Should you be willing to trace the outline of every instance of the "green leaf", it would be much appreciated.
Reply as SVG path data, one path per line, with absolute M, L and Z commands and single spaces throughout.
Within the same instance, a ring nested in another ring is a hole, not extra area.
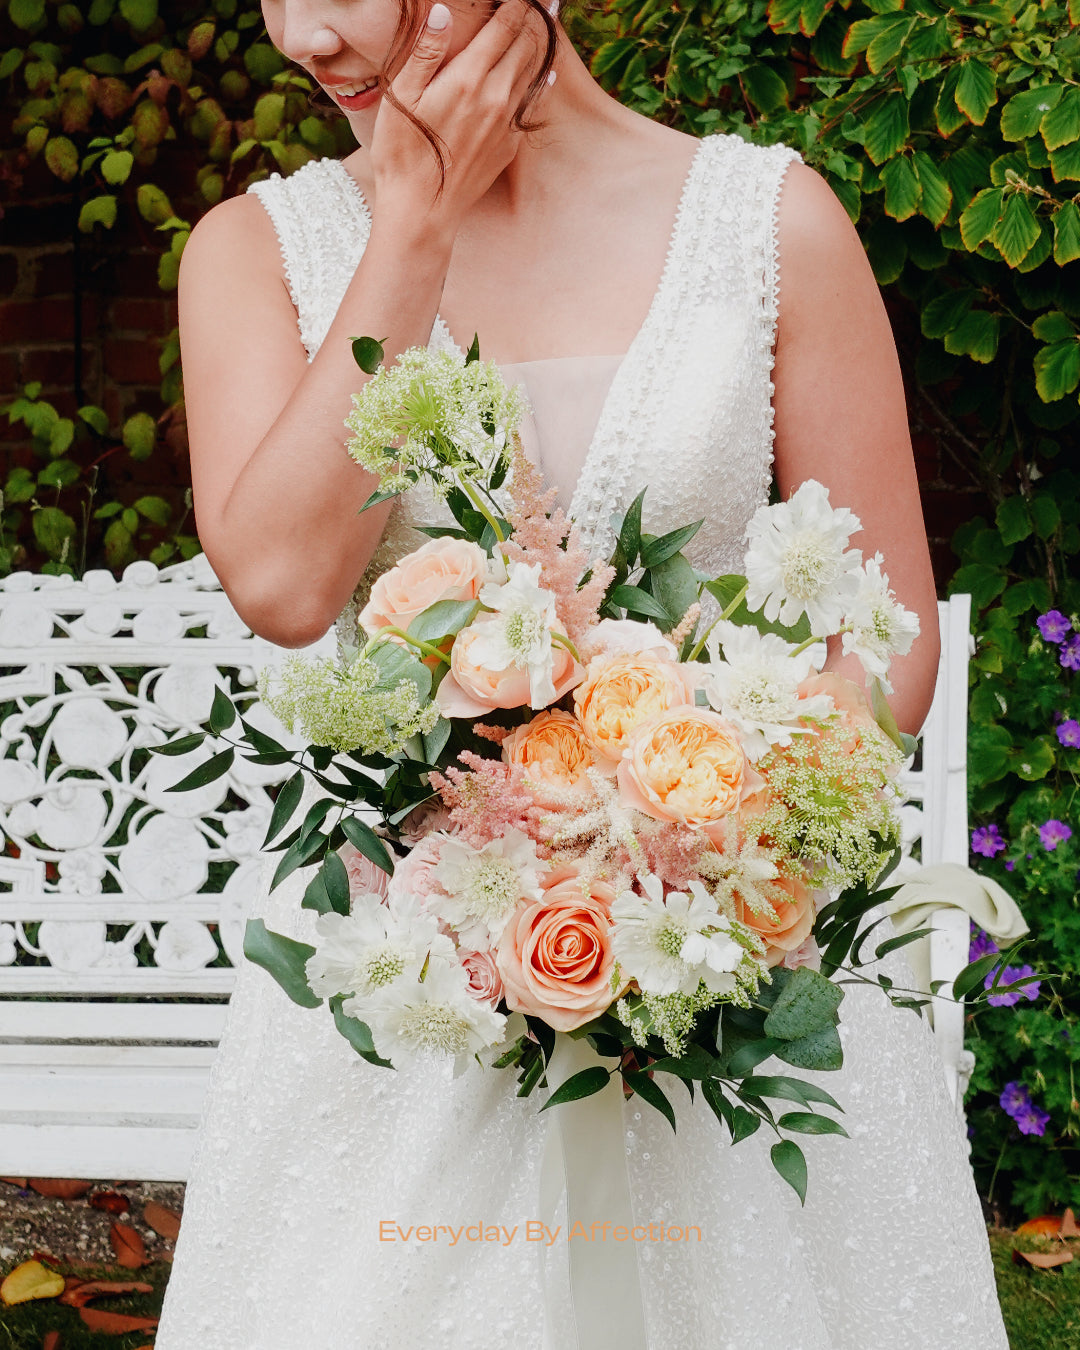
M 157 226 L 175 215 L 168 197 L 161 188 L 151 183 L 143 183 L 138 186 L 136 196 L 137 208 L 141 216 L 152 225 Z
M 1053 343 L 1074 340 L 1077 335 L 1077 331 L 1069 317 L 1060 310 L 1052 310 L 1038 316 L 1032 326 L 1033 335 L 1043 343 Z
M 990 109 L 996 101 L 996 75 L 990 67 L 977 59 L 971 58 L 962 63 L 955 94 L 956 105 L 972 123 L 982 126 L 985 122 Z
M 959 66 L 954 64 L 947 71 L 941 85 L 935 107 L 935 118 L 940 133 L 946 138 L 966 123 L 966 118 L 957 106 L 955 96 L 960 73 Z
M 80 209 L 77 226 L 81 233 L 91 233 L 95 225 L 99 224 L 106 228 L 112 228 L 117 218 L 117 201 L 113 195 L 99 195 L 86 201 Z
M 314 994 L 307 981 L 305 970 L 306 961 L 315 953 L 315 948 L 267 929 L 263 919 L 249 919 L 246 924 L 243 948 L 245 957 L 268 972 L 277 982 L 292 1001 L 303 1007 L 314 1008 L 321 1005 L 322 1000 Z
M 628 509 L 619 530 L 619 546 L 628 566 L 632 568 L 637 561 L 641 548 L 641 521 L 643 501 L 647 489 L 642 489 Z
M 51 462 L 44 467 L 38 475 L 37 482 L 39 487 L 61 488 L 70 485 L 78 480 L 81 472 L 79 466 L 69 459 L 59 459 Z
M 438 643 L 441 639 L 455 635 L 469 623 L 479 608 L 478 601 L 441 600 L 421 612 L 410 624 L 407 631 L 410 636 L 427 643 Z
M 388 875 L 393 875 L 394 867 L 393 859 L 382 841 L 367 824 L 354 816 L 345 816 L 341 822 L 341 828 L 347 839 L 367 858 Z
M 796 1067 L 811 1070 L 830 1071 L 842 1068 L 843 1058 L 842 1046 L 835 1025 L 829 1025 L 796 1040 L 779 1041 L 775 1052 L 778 1058 Z
M 280 833 L 299 805 L 303 794 L 303 771 L 299 769 L 280 787 L 274 804 L 263 846 L 264 850 L 274 838 Z
M 1026 502 L 1023 496 L 1013 495 L 1005 498 L 999 505 L 995 514 L 995 519 L 1002 541 L 1007 545 L 1015 544 L 1025 539 L 1031 534 L 1033 526 Z
M 668 1121 L 673 1131 L 676 1131 L 676 1120 L 673 1107 L 663 1091 L 646 1072 L 628 1071 L 623 1074 L 624 1081 L 630 1086 L 632 1090 L 662 1114 Z
M 235 749 L 231 746 L 216 754 L 193 770 L 177 783 L 167 788 L 168 792 L 180 792 L 202 787 L 224 775 L 231 768 L 235 755 Z
M 134 162 L 134 156 L 128 150 L 114 150 L 103 157 L 100 163 L 101 172 L 107 183 L 114 186 L 124 184 L 130 175 Z
M 844 996 L 843 990 L 820 973 L 804 966 L 797 969 L 781 991 L 765 1020 L 764 1029 L 767 1035 L 785 1040 L 799 1039 L 820 1028 L 835 1023 L 837 1009 Z
M 909 104 L 902 93 L 888 94 L 877 106 L 866 122 L 864 145 L 867 154 L 873 164 L 880 165 L 897 153 L 905 144 L 909 134 Z
M 1080 88 L 1068 87 L 1053 107 L 1047 111 L 1040 124 L 1041 135 L 1047 150 L 1053 151 L 1076 143 L 1080 138 Z
M 993 234 L 1003 213 L 1004 207 L 1003 199 L 1004 193 L 1002 188 L 986 188 L 979 192 L 961 214 L 959 222 L 964 247 L 972 252 Z
M 153 523 L 163 527 L 167 525 L 172 513 L 172 508 L 165 499 L 157 496 L 144 496 L 136 500 L 133 505 L 135 510 L 146 519 Z
M 1001 960 L 1000 953 L 995 952 L 986 954 L 966 966 L 955 979 L 953 985 L 953 997 L 958 1000 L 964 999 L 968 993 L 982 985 L 986 976 Z
M 132 27 L 137 32 L 141 32 L 150 27 L 158 17 L 158 7 L 157 0 L 119 0 L 119 7 L 121 15 Z
M 1056 183 L 1068 180 L 1080 180 L 1080 140 L 1069 143 L 1058 150 L 1050 151 L 1050 165 L 1052 177 Z
M 370 1028 L 362 1021 L 343 1012 L 343 997 L 339 995 L 329 1001 L 337 1030 L 366 1061 L 379 1066 L 393 1068 L 391 1061 L 381 1058 L 375 1050 Z
M 89 426 L 99 435 L 107 434 L 109 425 L 107 415 L 102 408 L 92 405 L 87 405 L 78 409 L 78 415 L 83 422 Z
M 842 1112 L 840 1105 L 824 1090 L 809 1082 L 784 1076 L 763 1075 L 747 1077 L 740 1084 L 740 1090 L 750 1095 L 765 1098 L 769 1097 L 795 1101 L 805 1105 L 813 1101 L 819 1102 Z
M 942 339 L 958 325 L 970 311 L 976 292 L 967 288 L 956 290 L 950 289 L 935 297 L 921 309 L 921 326 L 923 335 L 929 338 Z
M 163 745 L 148 747 L 151 753 L 168 756 L 177 756 L 185 754 L 199 747 L 205 739 L 205 732 L 197 732 L 180 738 L 177 740 Z
M 919 207 L 921 214 L 938 228 L 947 217 L 952 205 L 953 197 L 952 189 L 933 158 L 924 151 L 917 151 L 913 157 L 913 161 L 920 188 L 920 198 Z
M 1002 108 L 1000 123 L 1002 137 L 1009 141 L 1020 141 L 1035 135 L 1039 130 L 1045 115 L 1055 107 L 1065 87 L 1059 84 L 1027 89 L 1013 96 Z
M 281 129 L 285 110 L 285 97 L 283 93 L 276 91 L 263 94 L 255 103 L 253 119 L 253 127 L 255 138 L 261 141 L 271 140 L 278 136 Z
M 78 172 L 79 162 L 78 152 L 73 142 L 67 136 L 52 136 L 46 144 L 44 155 L 46 163 L 52 173 L 63 182 L 70 182 Z
M 1080 258 L 1080 208 L 1075 201 L 1069 200 L 1056 210 L 1051 218 L 1054 229 L 1054 242 L 1053 251 L 1054 261 L 1060 266 Z
M 789 1112 L 780 1117 L 777 1123 L 780 1128 L 813 1135 L 836 1134 L 848 1137 L 847 1132 L 840 1123 L 831 1118 L 812 1112 Z
M 236 707 L 225 691 L 220 685 L 215 685 L 212 705 L 209 719 L 211 730 L 215 735 L 219 735 L 236 721 L 237 714 Z
M 1040 237 L 1040 226 L 1031 210 L 1025 195 L 1015 191 L 1009 198 L 1002 215 L 993 232 L 992 239 L 1010 267 L 1018 267 Z
M 907 156 L 899 155 L 889 160 L 882 170 L 881 179 L 885 187 L 885 210 L 888 215 L 899 221 L 907 220 L 917 212 L 920 196 L 920 184 L 912 159 Z
M 650 594 L 637 586 L 625 584 L 614 588 L 609 597 L 610 602 L 631 611 L 661 620 L 664 624 L 670 624 L 672 620 L 665 608 Z
M 695 536 L 705 521 L 701 519 L 693 523 L 682 527 L 660 537 L 651 539 L 642 545 L 640 561 L 642 567 L 647 569 L 656 567 L 681 551 Z
M 759 1129 L 762 1122 L 761 1116 L 743 1106 L 738 1106 L 734 1108 L 731 1125 L 732 1143 L 736 1144 L 755 1133 Z
M 148 412 L 138 412 L 126 419 L 122 429 L 123 444 L 134 460 L 141 461 L 149 458 L 153 451 L 156 440 L 157 429 L 154 419 Z
M 350 914 L 350 891 L 348 875 L 344 864 L 336 851 L 331 851 L 324 858 L 318 872 L 306 888 L 301 907 L 313 910 L 318 913 L 335 912 L 344 916 Z
M 1034 365 L 1037 393 L 1044 402 L 1053 402 L 1072 392 L 1080 381 L 1080 342 L 1075 336 L 1069 340 L 1057 342 L 1039 349 L 1034 355 Z
M 967 355 L 976 361 L 984 364 L 992 361 L 997 353 L 1000 327 L 999 315 L 972 309 L 965 317 L 944 339 L 945 350 L 954 355 Z
M 9 0 L 8 14 L 13 24 L 17 27 L 24 30 L 32 29 L 44 19 L 44 0 Z
M 771 1159 L 776 1172 L 794 1189 L 802 1204 L 805 1204 L 807 1181 L 807 1169 L 805 1156 L 799 1146 L 794 1141 L 784 1140 L 772 1146 Z
M 1046 540 L 1050 538 L 1061 523 L 1061 512 L 1055 498 L 1047 493 L 1038 493 L 1029 500 L 1029 508 L 1039 539 Z M 1032 587 L 1033 595 L 1032 604 L 1040 604 L 1040 600 L 1033 597 L 1040 587 L 1037 581 Z M 1078 367 L 1078 380 L 1080 380 L 1080 367 Z
M 32 515 L 32 528 L 39 547 L 53 559 L 58 560 L 65 556 L 65 545 L 70 551 L 70 543 L 75 537 L 77 529 L 74 519 L 60 508 L 54 507 L 44 507 L 34 511 Z
M 609 1070 L 600 1065 L 593 1065 L 570 1076 L 553 1092 L 539 1109 L 542 1111 L 550 1107 L 571 1102 L 595 1094 L 606 1087 L 610 1078 Z
M 697 601 L 699 586 L 697 575 L 684 555 L 677 553 L 645 572 L 641 585 L 659 602 L 669 617 L 664 623 L 665 628 L 671 627 L 681 620 L 690 606 Z
M 867 69 L 876 74 L 895 61 L 900 54 L 908 37 L 917 21 L 915 17 L 901 14 L 889 16 L 885 26 L 877 34 L 869 44 L 866 50 Z
M 1048 737 L 1038 737 L 1010 753 L 1009 760 L 1010 767 L 1024 782 L 1033 782 L 1041 780 L 1054 768 L 1056 760 L 1055 750 Z

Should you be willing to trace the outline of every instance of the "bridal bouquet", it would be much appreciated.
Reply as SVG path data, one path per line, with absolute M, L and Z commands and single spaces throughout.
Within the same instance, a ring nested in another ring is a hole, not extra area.
M 371 379 L 354 401 L 348 450 L 380 483 L 366 507 L 404 491 L 426 490 L 455 523 L 424 528 L 429 540 L 377 578 L 359 618 L 358 641 L 333 662 L 294 657 L 260 677 L 259 694 L 280 720 L 312 743 L 298 756 L 241 719 L 250 759 L 300 765 L 277 795 L 266 844 L 283 853 L 272 884 L 317 863 L 301 904 L 316 913 L 313 945 L 249 924 L 245 951 L 305 1007 L 327 1002 L 340 1032 L 371 1063 L 394 1067 L 430 1051 L 517 1072 L 523 1095 L 543 1080 L 559 1034 L 590 1044 L 596 1058 L 550 1092 L 546 1107 L 602 1091 L 613 1075 L 676 1124 L 661 1074 L 699 1091 L 736 1141 L 765 1125 L 777 1133 L 772 1162 L 802 1196 L 806 1164 L 792 1133 L 844 1133 L 830 1094 L 799 1075 L 754 1072 L 769 1057 L 808 1071 L 841 1066 L 839 968 L 913 1007 L 920 1001 L 863 967 L 926 930 L 880 941 L 864 956 L 868 911 L 890 894 L 879 886 L 899 856 L 896 775 L 912 746 L 897 730 L 886 703 L 890 658 L 909 649 L 919 625 L 892 595 L 881 561 L 848 546 L 860 522 L 816 481 L 756 513 L 749 525 L 743 575 L 701 576 L 682 554 L 702 521 L 656 537 L 642 532 L 643 492 L 625 515 L 610 563 L 592 564 L 516 437 L 520 398 L 480 356 L 410 350 L 384 369 L 379 344 L 359 338 L 353 350 Z M 870 692 L 822 668 L 829 636 L 862 661 Z M 307 771 L 322 792 L 289 833 Z M 238 714 L 220 693 L 209 727 L 220 738 Z M 179 791 L 226 769 L 231 748 L 176 786 Z

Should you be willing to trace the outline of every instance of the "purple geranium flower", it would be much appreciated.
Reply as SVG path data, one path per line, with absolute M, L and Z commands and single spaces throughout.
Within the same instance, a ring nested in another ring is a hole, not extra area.
M 1070 826 L 1056 819 L 1050 819 L 1039 828 L 1040 839 L 1043 846 L 1047 851 L 1053 851 L 1059 844 L 1067 841 L 1072 835 L 1072 830 Z
M 1057 738 L 1062 746 L 1072 748 L 1080 748 L 1080 721 L 1072 718 L 1061 722 L 1056 729 Z
M 1013 1115 L 1021 1134 L 1043 1136 L 1050 1119 L 1050 1115 L 1029 1101 L 1026 1110 Z
M 1080 633 L 1072 637 L 1062 645 L 1059 654 L 1059 661 L 1062 666 L 1073 671 L 1080 670 Z
M 1004 866 L 1007 871 L 1012 872 L 1015 868 L 1015 861 L 1011 860 L 1006 860 Z
M 1028 1087 L 1021 1082 L 1013 1081 L 1006 1084 L 1000 1095 L 999 1101 L 1001 1108 L 1006 1114 L 1015 1119 L 1016 1115 L 1031 1105 Z
M 971 838 L 971 848 L 973 852 L 992 859 L 997 853 L 1005 849 L 1006 844 L 995 823 L 973 830 Z
M 969 964 L 985 955 L 998 952 L 999 948 L 988 933 L 974 925 L 974 930 L 971 937 L 969 948 Z
M 1031 979 L 1021 986 L 1019 982 L 1035 975 L 1034 969 L 1029 965 L 1018 967 L 1005 966 L 1001 975 L 1000 986 L 1018 985 L 1020 987 L 990 995 L 987 1001 L 992 1006 L 1013 1006 L 1019 1002 L 1022 996 L 1033 1002 L 1040 994 L 1041 981 Z M 984 981 L 984 988 L 989 990 L 993 986 L 998 966 L 989 972 Z
M 1063 642 L 1071 631 L 1071 624 L 1067 617 L 1055 609 L 1039 616 L 1036 622 L 1043 639 L 1048 642 L 1057 644 Z

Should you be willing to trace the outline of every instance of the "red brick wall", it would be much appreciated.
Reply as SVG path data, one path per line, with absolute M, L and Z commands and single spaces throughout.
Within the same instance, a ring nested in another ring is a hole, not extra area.
M 158 362 L 161 341 L 176 323 L 175 297 L 159 291 L 156 278 L 158 250 L 152 229 L 123 212 L 115 230 L 77 237 L 70 203 L 46 170 L 36 165 L 0 222 L 0 398 L 8 398 L 22 382 L 41 380 L 44 394 L 67 416 L 77 409 L 75 343 L 77 311 L 82 321 L 81 401 L 104 406 L 114 427 L 136 410 L 161 415 Z M 958 523 L 986 507 L 979 490 L 941 447 L 927 423 L 932 416 L 911 402 L 913 441 L 938 583 L 943 587 L 957 564 L 947 543 Z M 121 447 L 102 463 L 103 489 L 128 502 L 135 488 L 179 499 L 189 479 L 183 426 L 162 425 L 165 442 L 148 462 L 134 463 Z M 907 313 L 891 311 L 905 368 L 919 338 Z M 9 431 L 0 423 L 6 459 L 30 464 L 29 445 L 21 427 Z

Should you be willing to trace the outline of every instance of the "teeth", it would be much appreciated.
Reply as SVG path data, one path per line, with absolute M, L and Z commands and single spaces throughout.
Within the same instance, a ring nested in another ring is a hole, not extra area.
M 374 79 L 364 84 L 356 85 L 339 85 L 336 92 L 343 97 L 353 97 L 360 93 L 365 92 L 377 86 L 378 80 Z

